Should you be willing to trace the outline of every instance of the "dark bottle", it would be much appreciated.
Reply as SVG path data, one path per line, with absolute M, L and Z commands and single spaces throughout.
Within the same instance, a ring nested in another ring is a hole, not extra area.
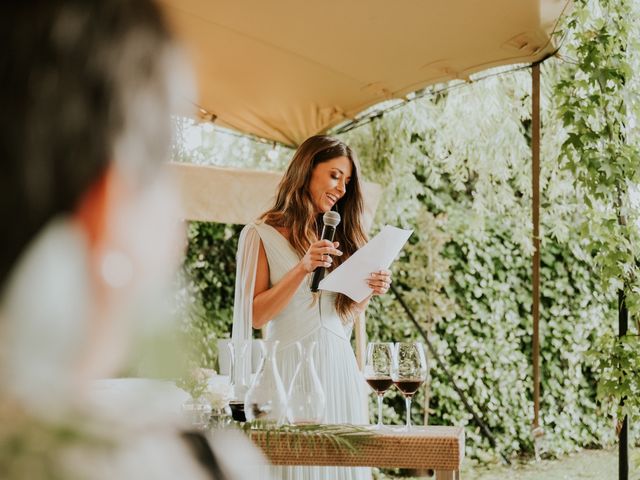
M 229 406 L 231 410 L 233 420 L 240 422 L 246 422 L 246 418 L 244 408 L 244 402 L 229 402 Z

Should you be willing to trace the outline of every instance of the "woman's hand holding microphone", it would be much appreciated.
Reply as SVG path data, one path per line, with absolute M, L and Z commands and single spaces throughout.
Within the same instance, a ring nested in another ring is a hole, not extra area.
M 306 273 L 312 273 L 316 268 L 321 267 L 327 268 L 331 266 L 332 262 L 332 258 L 331 255 L 341 256 L 342 252 L 337 249 L 339 242 L 332 242 L 328 240 L 321 240 L 311 244 L 311 245 L 301 260 L 299 264 Z

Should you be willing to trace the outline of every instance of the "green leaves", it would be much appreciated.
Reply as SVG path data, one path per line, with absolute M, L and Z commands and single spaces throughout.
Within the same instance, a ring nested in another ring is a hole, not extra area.
M 609 332 L 597 340 L 589 355 L 595 369 L 599 374 L 599 379 L 597 389 L 598 400 L 602 402 L 607 409 L 615 413 L 616 418 L 620 420 L 626 415 L 633 420 L 638 420 L 640 409 L 640 354 L 640 336 L 633 334 L 628 334 L 622 337 L 618 337 Z
M 631 186 L 637 182 L 640 169 L 640 152 L 637 142 L 629 142 L 627 124 L 635 123 L 634 98 L 640 91 L 633 75 L 640 66 L 636 45 L 638 34 L 637 26 L 639 14 L 637 2 L 622 0 L 575 1 L 575 10 L 568 24 L 569 32 L 565 52 L 576 60 L 575 64 L 563 69 L 555 88 L 559 114 L 568 133 L 560 154 L 561 163 L 574 175 L 576 190 L 586 206 L 581 231 L 594 260 L 594 270 L 604 291 L 623 290 L 631 318 L 639 314 L 638 261 L 640 257 L 640 244 L 638 236 L 638 207 L 633 203 Z M 625 415 L 637 415 L 639 349 L 636 335 L 630 335 L 619 340 L 613 335 L 611 326 L 593 345 L 590 353 L 598 379 L 597 396 L 607 410 L 621 419 Z
M 532 413 L 531 330 L 531 264 L 529 106 L 529 74 L 521 72 L 451 90 L 446 98 L 412 104 L 400 114 L 389 114 L 372 126 L 350 132 L 348 140 L 359 153 L 367 177 L 387 186 L 376 223 L 398 222 L 415 230 L 409 246 L 394 266 L 394 281 L 431 334 L 431 339 L 458 383 L 478 406 L 484 420 L 497 437 L 500 448 L 510 453 L 531 450 L 530 426 Z M 566 133 L 555 110 L 543 109 L 542 176 L 542 379 L 542 422 L 550 433 L 549 449 L 556 453 L 571 451 L 578 446 L 610 441 L 613 432 L 598 414 L 592 368 L 584 365 L 584 354 L 593 339 L 606 330 L 611 303 L 592 274 L 592 252 L 581 239 L 580 221 L 586 208 L 575 194 L 572 174 L 559 167 L 557 157 Z M 429 408 L 430 423 L 467 425 L 468 454 L 485 458 L 492 449 L 481 436 L 444 373 L 432 363 Z M 418 337 L 392 299 L 380 297 L 368 311 L 368 338 L 384 341 Z M 553 83 L 562 65 L 546 63 L 543 70 L 543 105 L 550 105 Z M 385 402 L 396 410 L 385 412 L 386 421 L 401 423 L 404 412 L 402 399 L 394 391 L 388 393 Z M 413 418 L 419 422 L 424 413 L 414 407 Z M 580 148 L 589 138 L 571 137 Z M 425 406 L 425 391 L 414 402 Z M 582 418 L 580 427 L 573 419 Z
M 200 222 L 190 222 L 188 228 L 188 245 L 181 275 L 179 302 L 187 313 L 184 323 L 185 333 L 195 351 L 192 360 L 193 367 L 217 368 L 217 339 L 228 338 L 230 334 L 233 315 L 233 303 L 235 284 L 235 258 L 239 234 L 241 226 L 219 224 Z

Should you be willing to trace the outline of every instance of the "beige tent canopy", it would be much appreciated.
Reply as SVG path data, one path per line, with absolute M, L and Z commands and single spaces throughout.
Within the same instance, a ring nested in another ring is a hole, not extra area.
M 329 0 L 318 2 L 271 0 L 267 1 L 159 0 L 172 24 L 193 58 L 199 82 L 199 98 L 189 99 L 204 112 L 203 118 L 240 131 L 293 146 L 310 136 L 355 117 L 363 110 L 385 100 L 403 98 L 409 93 L 433 83 L 459 78 L 493 66 L 541 60 L 555 51 L 552 33 L 569 0 L 456 0 L 436 1 L 414 0 Z M 181 187 L 185 218 L 223 222 L 247 223 L 264 210 L 265 194 L 271 199 L 279 175 L 203 167 L 173 166 L 173 172 Z M 365 199 L 370 215 L 375 211 L 380 191 L 372 187 L 365 190 Z M 229 210 L 228 198 L 234 198 L 234 208 Z
M 471 74 L 498 65 L 536 62 L 555 52 L 552 33 L 569 0 L 327 0 L 320 2 L 273 0 L 160 0 L 171 22 L 191 53 L 196 66 L 200 97 L 192 99 L 205 118 L 213 119 L 217 124 L 285 144 L 295 146 L 308 137 L 355 117 L 366 108 L 385 100 L 403 98 L 410 93 L 431 84 L 458 78 L 465 79 Z

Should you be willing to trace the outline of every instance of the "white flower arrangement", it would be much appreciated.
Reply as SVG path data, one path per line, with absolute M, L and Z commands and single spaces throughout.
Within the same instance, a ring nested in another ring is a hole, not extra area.
M 196 368 L 193 372 L 193 376 L 199 384 L 207 384 L 212 377 L 216 375 L 216 371 L 212 369 L 204 368 Z
M 228 406 L 232 393 L 231 385 L 217 381 L 216 383 L 209 383 L 203 395 L 211 405 L 212 409 L 217 410 L 223 409 Z

